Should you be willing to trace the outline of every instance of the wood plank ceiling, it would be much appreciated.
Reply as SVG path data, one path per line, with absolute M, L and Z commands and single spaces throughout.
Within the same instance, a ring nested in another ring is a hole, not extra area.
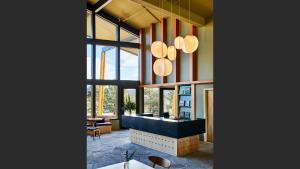
M 169 8 L 168 4 L 170 4 L 171 0 L 164 0 L 164 9 L 166 10 L 161 10 L 161 8 L 156 8 L 162 5 L 158 3 L 163 1 L 161 0 L 146 0 L 142 1 L 138 0 L 113 0 L 105 6 L 102 10 L 103 10 L 110 14 L 131 25 L 139 29 L 149 27 L 153 23 L 157 23 L 162 17 L 166 17 L 170 16 Z M 212 17 L 213 11 L 213 4 L 212 0 L 191 0 L 191 13 L 195 16 L 199 15 L 199 17 L 207 18 Z M 181 0 L 180 4 L 183 15 L 187 15 L 187 12 L 189 8 L 189 4 L 187 0 Z M 173 10 L 175 15 L 178 14 L 179 6 L 179 0 L 173 0 L 173 5 L 174 3 Z M 100 0 L 87 0 L 90 4 L 94 5 Z M 148 3 L 150 5 L 144 5 Z M 142 2 L 144 3 L 137 3 Z M 176 7 L 177 4 L 177 9 Z

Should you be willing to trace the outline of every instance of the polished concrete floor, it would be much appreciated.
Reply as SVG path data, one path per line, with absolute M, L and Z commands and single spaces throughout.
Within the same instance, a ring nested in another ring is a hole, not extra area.
M 151 155 L 158 156 L 169 159 L 171 162 L 171 169 L 213 169 L 213 148 L 212 144 L 201 142 L 200 145 L 199 151 L 182 157 L 178 157 L 174 156 L 154 150 L 138 145 L 130 143 L 129 138 L 129 130 L 121 130 L 119 131 L 113 131 L 112 133 L 106 134 L 101 135 L 100 139 L 96 137 L 94 141 L 89 135 L 87 138 L 87 169 L 96 169 L 105 166 L 121 162 L 123 161 L 122 154 L 125 150 L 129 150 L 131 152 L 137 149 L 134 159 L 143 163 L 147 165 L 151 166 L 151 162 L 146 158 Z M 155 168 L 160 168 L 159 166 Z

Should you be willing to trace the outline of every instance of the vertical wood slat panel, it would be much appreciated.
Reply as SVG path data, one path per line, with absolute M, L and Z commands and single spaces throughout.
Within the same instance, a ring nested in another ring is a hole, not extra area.
M 174 69 L 175 73 L 174 82 L 180 82 L 180 50 L 176 50 L 176 57 Z M 174 38 L 172 39 L 174 39 L 178 36 L 180 35 L 179 24 L 179 20 L 177 19 L 175 19 L 173 30 L 174 30 L 173 34 Z
M 153 70 L 153 66 L 155 59 L 155 58 L 152 54 L 151 52 L 150 63 L 150 70 L 151 68 L 150 73 L 151 71 L 150 76 L 150 82 L 151 84 L 155 84 L 155 75 Z M 155 40 L 155 36 L 156 32 L 155 25 L 153 22 L 150 27 L 150 46 Z
M 191 120 L 196 120 L 196 86 L 197 85 L 193 84 L 191 86 Z
M 146 57 L 145 44 L 146 46 L 145 41 L 145 29 L 140 29 L 140 60 L 139 58 L 140 62 L 140 84 L 143 85 L 145 84 L 145 61 Z
M 179 103 L 178 99 L 179 100 L 178 92 L 179 94 L 179 86 L 177 85 L 175 85 L 175 92 L 174 90 L 175 94 L 174 92 L 175 96 L 175 104 L 176 102 L 175 111 L 175 115 L 174 115 L 176 119 L 179 118 L 179 106 L 178 108 L 179 104 L 177 103 Z
M 192 81 L 196 81 L 197 79 L 197 62 L 198 52 L 198 48 L 196 51 L 191 54 L 189 55 L 191 55 L 190 62 L 190 80 Z M 198 37 L 197 35 L 198 31 L 197 32 L 197 27 L 191 24 L 190 25 L 190 34 L 195 36 Z
M 167 43 L 167 22 L 166 18 L 162 18 L 161 27 L 161 41 L 165 43 L 166 45 Z M 167 76 L 162 76 L 161 79 L 161 83 L 167 83 Z

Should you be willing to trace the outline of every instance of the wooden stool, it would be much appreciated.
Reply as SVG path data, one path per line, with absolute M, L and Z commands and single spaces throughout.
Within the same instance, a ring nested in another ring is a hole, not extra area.
M 100 139 L 100 132 L 99 128 L 92 126 L 88 127 L 87 128 L 87 134 L 92 136 L 93 137 L 93 141 L 95 137 L 98 136 L 99 136 Z

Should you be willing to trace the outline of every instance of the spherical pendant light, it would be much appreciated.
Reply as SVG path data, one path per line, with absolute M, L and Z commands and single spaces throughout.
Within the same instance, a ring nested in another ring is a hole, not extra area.
M 192 35 L 186 35 L 184 39 L 184 43 L 182 47 L 183 52 L 188 53 L 192 53 L 196 51 L 198 47 L 198 42 L 199 44 L 197 37 Z
M 168 59 L 172 61 L 176 59 L 176 50 L 175 46 L 169 46 L 168 49 Z
M 180 36 L 177 36 L 174 41 L 174 46 L 175 44 L 176 49 L 182 49 L 183 44 L 184 42 L 184 38 Z
M 153 66 L 153 70 L 156 75 L 161 76 L 167 76 L 171 74 L 172 70 L 172 64 L 170 60 L 163 58 L 159 59 L 158 59 L 154 62 Z
M 167 54 L 167 46 L 164 42 L 158 41 L 156 41 L 152 43 L 151 48 L 151 52 L 155 57 L 160 58 L 164 58 Z

